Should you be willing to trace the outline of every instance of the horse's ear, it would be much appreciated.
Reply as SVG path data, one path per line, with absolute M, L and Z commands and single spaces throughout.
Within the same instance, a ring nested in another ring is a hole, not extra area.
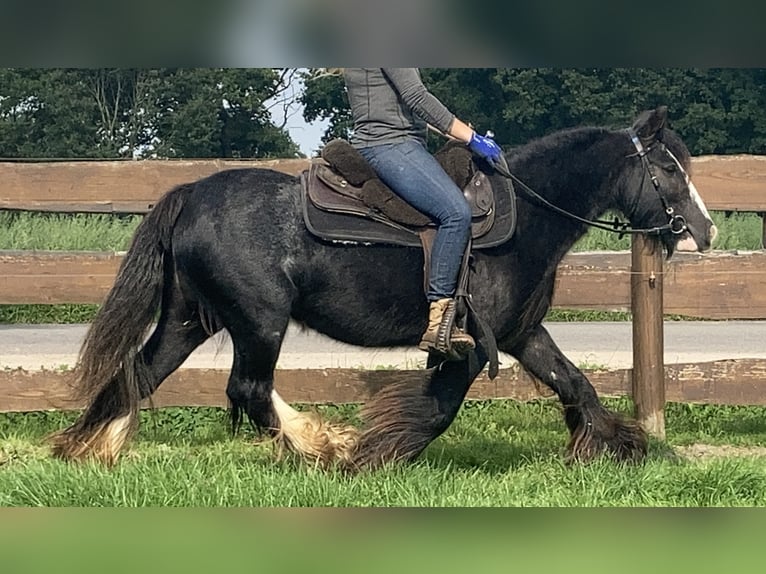
M 665 126 L 667 122 L 667 106 L 662 105 L 653 110 L 644 112 L 639 116 L 634 124 L 633 128 L 642 140 L 649 140 L 660 139 L 662 130 Z

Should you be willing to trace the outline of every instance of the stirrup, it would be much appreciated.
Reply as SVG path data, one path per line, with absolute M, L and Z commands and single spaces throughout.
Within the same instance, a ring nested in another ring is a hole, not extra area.
M 469 333 L 456 326 L 453 328 L 450 346 L 452 352 L 456 355 L 464 358 L 470 352 L 476 348 L 476 343 L 473 337 Z M 462 340 L 455 340 L 454 335 L 459 334 L 467 338 Z
M 459 361 L 465 359 L 467 353 L 475 348 L 475 342 L 473 346 L 460 345 L 460 348 L 456 348 L 452 341 L 452 336 L 458 329 L 456 324 L 457 308 L 456 299 L 451 299 L 448 303 L 442 315 L 442 318 L 436 333 L 435 341 L 421 341 L 420 348 L 430 353 L 434 353 L 451 361 Z

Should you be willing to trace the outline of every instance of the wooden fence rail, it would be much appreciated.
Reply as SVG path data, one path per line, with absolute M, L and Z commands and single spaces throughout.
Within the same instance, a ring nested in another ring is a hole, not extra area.
M 749 252 L 721 252 L 706 255 L 678 253 L 664 265 L 664 309 L 666 313 L 709 319 L 757 319 L 766 317 L 766 251 Z M 119 253 L 93 252 L 56 252 L 0 251 L 0 304 L 27 304 L 100 303 L 112 284 L 123 255 Z M 631 285 L 632 265 L 630 252 L 586 252 L 567 254 L 558 270 L 554 304 L 557 308 L 626 311 L 631 310 Z
M 746 359 L 668 365 L 664 367 L 665 395 L 668 401 L 701 404 L 766 405 L 766 361 Z M 275 385 L 285 400 L 292 403 L 331 404 L 364 402 L 386 384 L 402 378 L 403 371 L 381 370 L 343 369 L 276 369 Z M 70 373 L 50 370 L 27 371 L 18 370 L 0 370 L 0 412 L 19 412 L 43 410 L 65 410 L 81 408 L 81 404 L 73 399 L 70 387 Z M 221 369 L 182 368 L 171 374 L 152 397 L 151 407 L 180 406 L 228 407 L 225 392 L 229 371 Z M 485 371 L 475 381 L 468 394 L 468 399 L 510 399 L 525 401 L 553 395 L 516 364 L 500 369 L 498 377 L 490 381 Z M 632 392 L 632 373 L 631 369 L 603 370 L 585 369 L 585 373 L 599 394 L 606 397 L 630 396 Z
M 266 167 L 296 175 L 308 165 L 306 159 L 255 160 L 217 160 L 78 161 L 44 162 L 0 162 L 0 209 L 17 209 L 60 212 L 146 213 L 162 194 L 178 184 L 195 180 L 227 168 Z M 692 159 L 693 178 L 709 209 L 725 211 L 742 211 L 766 214 L 766 156 L 733 155 L 729 156 L 701 156 Z
M 0 162 L 0 209 L 6 209 L 69 213 L 73 212 L 145 214 L 163 194 L 178 184 L 194 181 L 222 170 L 252 167 L 268 168 L 296 175 L 308 166 L 306 159 L 255 160 L 217 160 L 84 161 L 44 163 L 40 162 Z
M 306 160 L 242 160 L 0 162 L 0 209 L 53 212 L 146 213 L 162 194 L 178 184 L 192 181 L 227 168 L 266 167 L 296 175 L 307 166 Z M 655 325 L 634 326 L 634 333 L 647 333 L 644 347 L 634 345 L 634 350 L 651 348 L 655 357 L 661 357 L 661 342 L 649 340 L 664 312 L 713 319 L 766 319 L 766 252 L 720 253 L 705 256 L 681 254 L 658 268 L 662 307 L 646 314 Z M 99 303 L 109 288 L 122 256 L 114 253 L 10 252 L 0 252 L 0 303 Z M 647 267 L 631 261 L 631 253 L 570 253 L 559 268 L 554 304 L 560 308 L 630 310 L 637 286 L 648 280 Z M 750 359 L 663 367 L 665 385 L 650 408 L 661 411 L 664 400 L 737 404 L 765 404 L 766 363 Z M 766 238 L 766 157 L 740 155 L 694 157 L 692 170 L 695 183 L 710 210 L 758 213 L 764 221 L 762 239 Z M 388 379 L 390 373 L 346 370 L 277 371 L 277 378 L 287 400 L 302 402 L 360 402 Z M 0 411 L 77 407 L 67 399 L 67 373 L 0 371 Z M 225 372 L 189 369 L 176 372 L 156 396 L 155 405 L 224 405 Z M 515 368 L 504 369 L 494 382 L 480 376 L 469 394 L 470 398 L 505 397 L 523 399 L 540 395 L 528 375 Z M 606 395 L 631 393 L 637 383 L 634 370 L 587 373 L 597 390 Z M 657 414 L 649 412 L 642 421 Z M 317 377 L 328 383 L 316 384 Z

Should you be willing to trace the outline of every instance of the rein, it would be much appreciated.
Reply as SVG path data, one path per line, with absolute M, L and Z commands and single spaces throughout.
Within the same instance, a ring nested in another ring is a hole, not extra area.
M 643 147 L 636 133 L 632 128 L 627 128 L 627 132 L 638 153 L 627 157 L 639 156 L 663 205 L 665 212 L 669 218 L 669 222 L 663 225 L 649 228 L 633 228 L 629 222 L 622 221 L 616 216 L 613 221 L 608 221 L 599 219 L 591 220 L 581 217 L 553 204 L 536 192 L 521 180 L 510 172 L 504 157 L 502 155 L 500 163 L 493 163 L 492 167 L 501 175 L 517 183 L 528 195 L 553 212 L 589 226 L 616 233 L 621 237 L 627 234 L 659 235 L 669 230 L 672 234 L 680 234 L 687 230 L 685 218 L 681 215 L 675 214 L 673 207 L 669 206 L 661 190 L 660 184 L 646 156 L 649 150 Z

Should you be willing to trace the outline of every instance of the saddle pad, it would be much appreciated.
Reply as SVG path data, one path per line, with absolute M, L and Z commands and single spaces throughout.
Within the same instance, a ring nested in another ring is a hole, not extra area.
M 332 190 L 315 174 L 306 170 L 301 175 L 301 197 L 304 220 L 308 230 L 314 235 L 324 240 L 361 243 L 375 243 L 415 247 L 422 247 L 419 232 L 423 231 L 424 226 L 407 226 L 395 222 L 381 213 L 376 212 L 354 196 L 354 188 L 349 188 L 348 193 L 338 194 L 336 185 Z M 477 170 L 466 189 L 466 199 L 471 203 L 470 186 L 491 184 L 494 197 L 494 211 L 487 214 L 485 206 L 472 206 L 475 217 L 472 235 L 474 249 L 490 248 L 501 244 L 510 239 L 515 229 L 516 217 L 515 196 L 512 184 L 509 180 L 494 173 L 490 174 Z M 311 169 L 315 170 L 324 166 L 318 162 L 312 164 Z

